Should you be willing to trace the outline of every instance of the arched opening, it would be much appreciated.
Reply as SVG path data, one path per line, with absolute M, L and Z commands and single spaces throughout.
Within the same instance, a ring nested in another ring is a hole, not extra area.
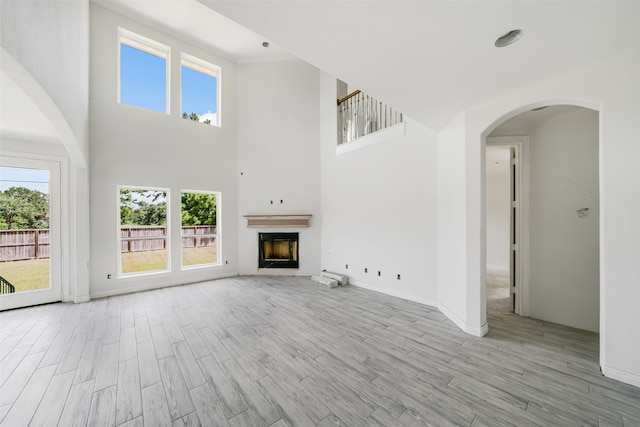
M 7 279 L 14 289 L 10 295 L 4 295 L 0 308 L 6 309 L 74 298 L 71 284 L 73 247 L 70 243 L 70 234 L 75 224 L 71 224 L 71 204 L 75 202 L 75 195 L 70 192 L 70 181 L 77 178 L 71 164 L 87 164 L 81 155 L 71 129 L 56 105 L 39 83 L 4 48 L 0 48 L 2 63 L 0 70 L 0 82 L 4 95 L 0 107 L 3 118 L 0 128 L 0 164 L 3 168 L 2 191 L 14 186 L 23 192 L 38 192 L 49 201 L 48 221 L 35 228 L 30 225 L 21 224 L 15 238 L 6 230 L 9 241 L 0 257 L 3 266 L 2 273 L 13 280 Z M 45 185 L 46 190 L 39 189 L 38 185 Z M 25 174 L 29 176 L 16 179 Z M 32 231 L 25 231 L 25 226 Z
M 483 245 L 487 261 L 484 266 L 486 282 L 485 300 L 490 325 L 493 312 L 511 312 L 557 324 L 594 332 L 599 332 L 599 264 L 599 112 L 589 107 L 558 102 L 551 105 L 540 105 L 524 107 L 497 120 L 484 135 L 483 142 L 487 153 L 485 166 L 485 234 Z M 514 144 L 519 141 L 519 156 L 512 166 L 499 168 L 499 161 L 512 161 L 504 155 Z M 514 179 L 512 167 L 516 168 L 521 185 L 514 200 Z M 513 298 L 507 306 L 505 296 Z

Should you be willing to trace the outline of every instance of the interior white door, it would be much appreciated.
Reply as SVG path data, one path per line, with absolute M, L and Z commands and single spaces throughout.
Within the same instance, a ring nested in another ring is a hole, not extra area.
M 29 306 L 62 300 L 61 268 L 61 163 L 54 161 L 6 156 L 0 156 L 0 188 L 3 192 L 3 214 L 0 224 L 5 230 L 0 231 L 0 275 L 4 279 L 0 296 L 0 310 Z

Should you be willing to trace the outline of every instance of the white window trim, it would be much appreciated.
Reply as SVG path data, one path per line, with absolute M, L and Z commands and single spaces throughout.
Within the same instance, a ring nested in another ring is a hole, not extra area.
M 144 276 L 162 274 L 171 272 L 171 240 L 170 217 L 171 210 L 170 207 L 170 188 L 152 187 L 125 185 L 117 185 L 116 198 L 117 243 L 117 270 L 119 279 Z M 122 239 L 120 209 L 120 191 L 124 189 L 150 191 L 161 191 L 166 193 L 166 246 L 166 269 L 145 271 L 144 272 L 122 273 L 122 260 L 121 245 Z
M 117 102 L 121 104 L 121 51 L 120 46 L 123 44 L 161 58 L 165 60 L 166 72 L 166 79 L 165 83 L 166 97 L 165 114 L 170 115 L 170 101 L 171 97 L 170 92 L 171 72 L 171 51 L 170 47 L 151 39 L 120 27 L 118 27 L 117 54 Z
M 216 116 L 217 122 L 214 126 L 221 127 L 221 98 L 221 75 L 222 71 L 220 67 L 211 63 L 183 52 L 181 54 L 181 63 L 180 61 L 181 68 L 186 67 L 203 74 L 216 78 Z M 182 97 L 182 87 L 180 91 Z M 182 99 L 181 100 L 181 110 L 182 108 Z
M 216 261 L 213 263 L 200 264 L 187 266 L 182 265 L 182 223 L 180 230 L 180 256 L 181 270 L 191 270 L 204 268 L 217 267 L 222 265 L 221 258 L 222 260 L 222 238 L 221 215 L 221 192 L 217 191 L 193 190 L 183 189 L 179 191 L 181 197 L 183 193 L 212 194 L 216 196 L 216 235 L 217 257 Z M 180 205 L 180 219 L 181 217 L 182 209 Z

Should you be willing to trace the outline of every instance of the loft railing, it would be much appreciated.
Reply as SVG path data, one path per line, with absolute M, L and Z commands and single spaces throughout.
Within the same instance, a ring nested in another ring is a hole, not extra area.
M 375 132 L 403 122 L 403 114 L 395 110 L 380 102 L 359 90 L 357 90 L 342 98 L 337 100 L 338 108 L 338 144 L 346 143 Z
M 15 291 L 15 287 L 8 281 L 1 276 L 0 277 L 0 294 L 5 294 L 14 293 Z

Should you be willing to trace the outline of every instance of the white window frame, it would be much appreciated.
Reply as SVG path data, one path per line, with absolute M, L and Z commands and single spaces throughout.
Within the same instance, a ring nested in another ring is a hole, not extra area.
M 117 102 L 121 104 L 121 45 L 124 44 L 128 46 L 163 59 L 165 60 L 166 72 L 165 91 L 166 89 L 165 104 L 165 114 L 170 115 L 170 101 L 171 97 L 170 92 L 171 72 L 171 51 L 170 47 L 156 41 L 123 28 L 118 27 L 117 64 Z
M 180 230 L 180 256 L 181 270 L 189 270 L 219 266 L 220 266 L 222 257 L 221 255 L 222 251 L 221 238 L 222 234 L 221 229 L 221 192 L 217 191 L 194 190 L 182 189 L 180 192 L 180 201 L 183 193 L 187 193 L 208 194 L 216 196 L 216 252 L 217 258 L 214 263 L 209 263 L 185 266 L 183 265 L 182 242 L 183 235 L 182 234 L 182 220 L 180 220 L 181 227 Z M 182 207 L 180 204 L 180 219 L 182 212 Z M 188 238 L 192 236 L 184 236 Z
M 50 249 L 50 269 L 49 273 L 50 283 L 49 288 L 5 294 L 0 299 L 0 310 L 4 310 L 60 301 L 69 290 L 63 282 L 67 283 L 68 269 L 63 263 L 63 248 L 68 248 L 68 224 L 65 217 L 68 195 L 63 185 L 68 179 L 66 172 L 66 159 L 55 156 L 37 155 L 22 153 L 4 152 L 0 157 L 0 165 L 10 167 L 49 170 L 49 211 Z
M 181 72 L 183 67 L 189 68 L 193 70 L 212 77 L 216 78 L 216 122 L 213 126 L 221 127 L 221 76 L 222 72 L 221 67 L 186 53 L 182 52 L 181 55 L 180 68 Z M 180 91 L 181 101 L 180 99 L 181 115 L 183 110 L 182 103 L 182 85 Z
M 171 272 L 171 235 L 170 220 L 171 206 L 170 202 L 171 196 L 169 188 L 153 187 L 126 185 L 117 185 L 116 199 L 117 239 L 117 264 L 118 278 L 126 278 L 143 276 L 161 274 Z M 120 208 L 120 193 L 122 189 L 149 191 L 161 191 L 166 193 L 166 231 L 165 235 L 166 261 L 166 268 L 159 270 L 151 270 L 140 272 L 122 273 L 122 255 L 121 248 L 122 240 Z

